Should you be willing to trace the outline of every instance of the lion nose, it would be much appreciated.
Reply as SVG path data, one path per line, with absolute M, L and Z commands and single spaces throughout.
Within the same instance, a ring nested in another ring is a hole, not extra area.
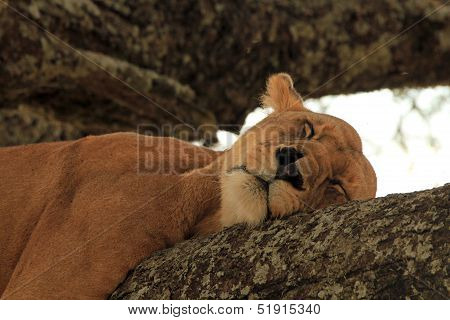
M 276 156 L 278 163 L 278 167 L 275 179 L 279 179 L 288 182 L 293 186 L 298 189 L 302 189 L 303 181 L 302 177 L 295 162 L 304 156 L 301 152 L 291 147 L 285 147 L 277 150 Z
M 303 157 L 304 155 L 303 153 L 292 147 L 282 147 L 284 148 L 279 148 L 276 152 L 276 158 L 278 162 L 279 166 L 286 166 L 297 161 L 299 159 Z

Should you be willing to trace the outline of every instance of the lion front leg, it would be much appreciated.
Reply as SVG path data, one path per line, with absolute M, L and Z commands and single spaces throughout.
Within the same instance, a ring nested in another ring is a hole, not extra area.
M 58 246 L 57 242 L 50 243 L 33 239 L 24 251 L 1 298 L 6 299 L 103 299 L 107 298 L 126 276 L 127 272 L 137 265 L 140 261 L 155 251 L 168 247 L 166 239 L 159 233 L 149 233 L 142 229 L 135 228 L 134 232 L 124 234 L 112 229 L 95 239 L 88 239 L 84 241 L 79 241 L 68 250 L 68 246 Z

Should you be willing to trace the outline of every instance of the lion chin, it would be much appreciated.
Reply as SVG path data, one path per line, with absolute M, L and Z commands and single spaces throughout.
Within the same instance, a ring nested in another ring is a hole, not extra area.
M 222 198 L 224 199 L 222 207 L 221 222 L 224 227 L 233 225 L 239 223 L 245 222 L 250 225 L 256 225 L 262 222 L 268 216 L 268 191 L 267 184 L 259 178 L 241 169 L 237 169 L 225 174 L 222 178 Z
M 304 205 L 301 199 L 301 192 L 289 187 L 289 184 L 283 181 L 267 181 L 257 175 L 252 174 L 242 169 L 235 169 L 222 177 L 222 193 L 223 199 L 221 211 L 226 214 L 221 214 L 221 222 L 224 227 L 230 226 L 239 223 L 246 223 L 252 226 L 258 225 L 267 218 L 274 217 L 280 217 L 288 215 L 303 209 Z

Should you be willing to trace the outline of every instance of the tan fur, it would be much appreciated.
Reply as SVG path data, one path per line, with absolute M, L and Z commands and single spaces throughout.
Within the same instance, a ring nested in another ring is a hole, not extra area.
M 125 133 L 83 138 L 76 141 L 41 144 L 0 149 L 0 277 L 0 294 L 2 299 L 83 299 L 106 298 L 137 263 L 152 253 L 197 234 L 209 234 L 236 223 L 258 224 L 269 215 L 277 217 L 303 210 L 310 210 L 355 199 L 367 199 L 375 196 L 376 176 L 370 164 L 362 153 L 361 141 L 355 130 L 342 120 L 326 115 L 311 112 L 306 110 L 287 73 L 271 77 L 263 100 L 275 109 L 274 113 L 248 131 L 228 150 L 222 153 L 213 151 L 171 138 L 148 137 Z M 277 164 L 275 153 L 277 149 L 284 146 L 295 147 L 306 155 L 295 162 L 304 180 L 303 190 L 296 189 L 288 182 L 275 179 Z M 340 185 L 329 183 L 338 178 Z M 307 121 L 313 128 L 306 126 Z

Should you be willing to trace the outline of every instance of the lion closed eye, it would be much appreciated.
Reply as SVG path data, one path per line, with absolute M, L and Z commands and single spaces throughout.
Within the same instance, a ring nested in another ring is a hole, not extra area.
M 106 298 L 124 278 L 128 271 L 152 252 L 166 248 L 195 234 L 209 234 L 236 223 L 258 224 L 268 216 L 279 217 L 303 210 L 311 210 L 356 199 L 366 199 L 376 196 L 376 176 L 370 164 L 362 153 L 361 141 L 356 131 L 347 123 L 339 119 L 307 110 L 287 74 L 278 74 L 269 78 L 263 104 L 274 108 L 274 112 L 247 132 L 226 152 L 217 152 L 175 139 L 143 136 L 127 133 L 119 133 L 65 142 L 39 144 L 0 149 L 0 191 L 3 197 L 0 206 L 0 292 L 1 299 L 81 299 Z M 151 166 L 145 173 L 137 172 L 139 168 L 148 166 L 150 158 Z

